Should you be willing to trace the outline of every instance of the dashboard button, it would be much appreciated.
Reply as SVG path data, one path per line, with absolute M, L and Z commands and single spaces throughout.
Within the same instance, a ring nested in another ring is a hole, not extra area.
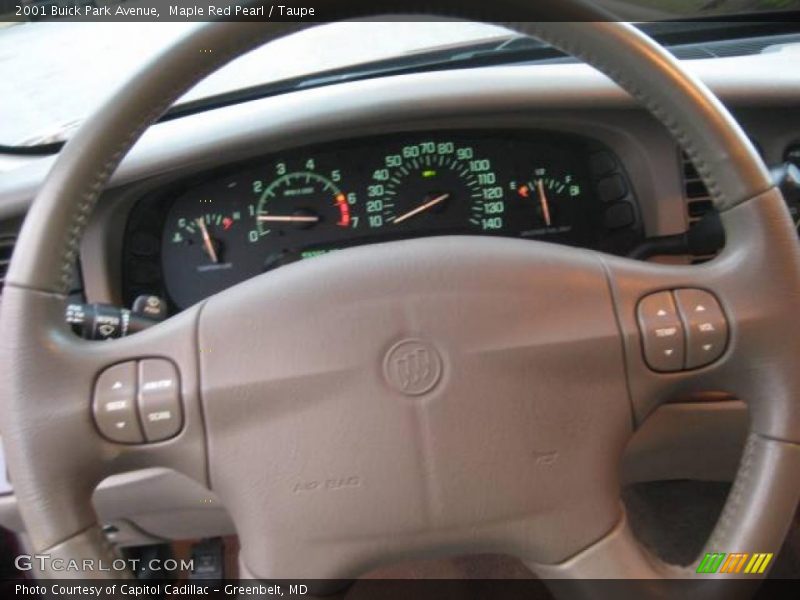
M 177 434 L 181 427 L 182 421 L 182 412 L 180 398 L 180 383 L 176 368 L 170 361 L 163 359 L 146 359 L 139 362 L 139 387 L 138 400 L 139 412 L 147 441 L 152 442 L 165 440 Z
M 627 227 L 631 225 L 635 222 L 634 212 L 630 203 L 626 202 L 621 202 L 611 205 L 606 211 L 604 217 L 604 224 L 607 229 L 617 229 Z
M 718 359 L 724 351 L 728 340 L 728 324 L 725 316 L 716 298 L 709 292 L 696 289 L 679 289 L 674 292 L 679 312 L 686 329 L 687 342 L 686 347 L 686 368 L 691 369 L 706 365 Z
M 603 176 L 613 172 L 616 168 L 616 161 L 613 155 L 607 151 L 601 151 L 591 155 L 590 160 L 590 167 L 594 176 Z
M 682 370 L 684 363 L 684 348 L 685 338 L 683 325 L 677 311 L 671 292 L 665 291 L 649 295 L 641 300 L 638 307 L 638 320 L 642 336 L 644 356 L 648 365 L 655 371 L 670 372 Z
M 132 361 L 113 366 L 102 372 L 95 385 L 93 405 L 93 414 L 97 427 L 103 436 L 112 441 L 124 443 L 143 443 L 143 437 L 136 411 L 136 363 Z
M 622 199 L 627 193 L 627 187 L 623 178 L 618 174 L 614 174 L 599 181 L 597 185 L 598 195 L 603 202 L 610 203 Z

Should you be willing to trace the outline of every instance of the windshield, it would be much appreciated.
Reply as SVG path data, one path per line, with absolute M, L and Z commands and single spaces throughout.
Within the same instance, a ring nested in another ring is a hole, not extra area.
M 0 145 L 10 147 L 33 146 L 62 141 L 133 73 L 198 23 L 178 22 L 130 23 L 3 22 L 0 16 Z M 249 53 L 203 81 L 180 100 L 179 104 L 245 88 L 399 56 L 415 55 L 425 51 L 507 39 L 512 32 L 497 26 L 463 22 L 406 22 L 333 23 L 295 34 Z M 620 16 L 641 20 L 667 20 L 679 17 L 738 13 L 799 7 L 799 0 L 602 0 L 602 4 Z

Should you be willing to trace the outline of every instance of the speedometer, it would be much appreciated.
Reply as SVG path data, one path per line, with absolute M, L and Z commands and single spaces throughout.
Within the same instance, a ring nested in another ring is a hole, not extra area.
M 364 207 L 367 226 L 372 229 L 385 228 L 400 231 L 414 229 L 448 230 L 475 229 L 488 232 L 502 229 L 505 207 L 503 186 L 499 184 L 490 159 L 476 155 L 474 147 L 450 141 L 423 141 L 415 144 L 405 145 L 396 152 L 384 156 L 381 166 L 373 171 Z

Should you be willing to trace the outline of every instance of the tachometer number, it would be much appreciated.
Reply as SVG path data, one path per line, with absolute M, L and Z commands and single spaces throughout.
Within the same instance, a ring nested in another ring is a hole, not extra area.
M 260 181 L 253 182 L 253 191 L 260 196 L 251 210 L 256 222 L 255 239 L 272 234 L 282 235 L 292 230 L 302 230 L 328 226 L 347 228 L 356 226 L 357 222 L 352 214 L 351 205 L 356 203 L 356 194 L 344 194 L 334 181 L 342 178 L 339 171 L 333 171 L 330 178 L 310 170 L 287 172 L 285 163 L 278 163 L 276 171 L 283 174 L 266 186 Z M 309 159 L 305 164 L 306 168 L 311 169 L 315 168 L 315 160 Z

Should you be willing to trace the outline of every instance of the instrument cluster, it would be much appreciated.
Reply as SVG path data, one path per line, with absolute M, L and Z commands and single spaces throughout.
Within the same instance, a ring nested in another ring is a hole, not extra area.
M 642 229 L 638 207 L 625 171 L 611 151 L 596 141 L 571 135 L 532 131 L 443 131 L 390 135 L 302 148 L 218 169 L 176 182 L 141 199 L 129 215 L 123 253 L 123 289 L 126 301 L 142 294 L 166 295 L 173 310 L 179 310 L 228 287 L 268 270 L 350 246 L 432 235 L 490 235 L 542 240 L 624 254 L 641 239 Z

